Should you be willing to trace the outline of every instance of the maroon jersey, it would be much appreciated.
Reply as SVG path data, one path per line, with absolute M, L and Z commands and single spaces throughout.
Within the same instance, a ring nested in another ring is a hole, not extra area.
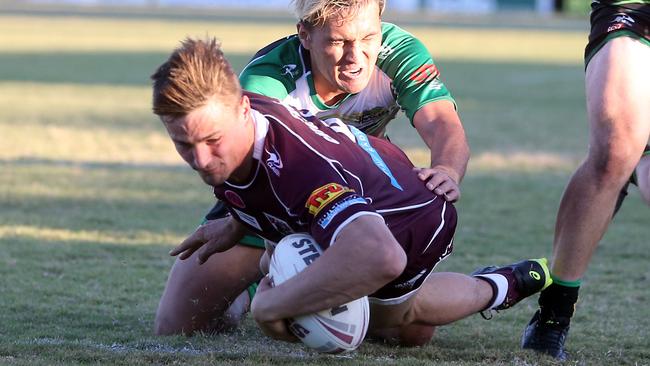
M 427 274 L 439 260 L 449 254 L 456 222 L 455 211 L 452 205 L 428 190 L 412 169 L 413 165 L 402 151 L 386 140 L 371 137 L 337 120 L 321 121 L 315 118 L 302 116 L 297 110 L 283 105 L 278 100 L 252 93 L 244 92 L 250 99 L 255 126 L 254 167 L 250 178 L 242 184 L 225 183 L 214 188 L 216 197 L 226 203 L 233 217 L 250 229 L 270 241 L 277 242 L 286 235 L 296 232 L 309 232 L 324 250 L 331 245 L 342 228 L 361 215 L 381 216 L 407 254 L 408 264 L 403 278 L 407 281 L 427 267 Z

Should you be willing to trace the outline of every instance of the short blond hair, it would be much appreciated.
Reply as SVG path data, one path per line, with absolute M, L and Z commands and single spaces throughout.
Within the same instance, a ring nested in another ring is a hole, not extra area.
M 242 90 L 237 76 L 222 52 L 220 42 L 213 38 L 202 40 L 186 38 L 181 44 L 151 77 L 153 81 L 153 111 L 156 115 L 177 117 L 184 116 L 214 100 L 223 105 L 234 107 L 241 98 Z
M 341 17 L 342 21 L 351 19 L 356 15 L 361 7 L 373 2 L 377 3 L 379 7 L 379 16 L 382 16 L 386 4 L 386 0 L 293 0 L 294 6 L 294 10 L 300 22 L 304 23 L 309 26 L 321 26 L 333 17 Z

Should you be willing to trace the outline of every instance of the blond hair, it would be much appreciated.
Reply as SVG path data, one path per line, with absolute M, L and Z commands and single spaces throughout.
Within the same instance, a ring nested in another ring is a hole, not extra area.
M 186 115 L 192 111 L 205 105 L 210 101 L 214 100 L 223 105 L 234 107 L 241 98 L 242 90 L 237 77 L 222 51 L 220 42 L 213 38 L 202 40 L 186 38 L 181 44 L 157 70 L 151 77 L 153 81 L 153 111 L 156 115 L 177 117 Z
M 374 2 L 378 4 L 379 8 L 379 16 L 381 16 L 384 10 L 386 4 L 386 0 L 293 0 L 295 13 L 299 21 L 309 26 L 321 26 L 334 17 L 339 17 L 342 22 L 354 18 L 358 12 L 360 8 Z

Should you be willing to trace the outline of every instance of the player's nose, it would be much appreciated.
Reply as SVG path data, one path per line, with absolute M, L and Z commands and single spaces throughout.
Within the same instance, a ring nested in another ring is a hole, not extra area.
M 205 144 L 198 144 L 194 146 L 193 153 L 193 161 L 195 169 L 202 170 L 209 166 L 210 162 L 212 159 L 210 148 Z

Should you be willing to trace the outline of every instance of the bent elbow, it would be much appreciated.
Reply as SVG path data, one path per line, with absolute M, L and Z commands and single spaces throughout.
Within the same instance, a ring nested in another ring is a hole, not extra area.
M 387 283 L 395 279 L 401 275 L 406 267 L 407 261 L 406 253 L 404 251 L 396 242 L 395 245 L 385 249 L 382 254 L 381 259 L 381 263 L 376 268 L 380 268 L 381 276 Z

